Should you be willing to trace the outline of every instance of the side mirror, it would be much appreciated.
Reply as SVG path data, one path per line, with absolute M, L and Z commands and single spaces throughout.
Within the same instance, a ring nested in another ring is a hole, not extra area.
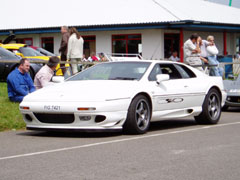
M 53 76 L 52 78 L 52 82 L 56 83 L 60 83 L 64 82 L 64 77 L 62 76 Z
M 156 79 L 157 83 L 158 84 L 159 84 L 163 81 L 166 81 L 170 79 L 170 78 L 169 74 L 160 74 L 156 75 L 156 77 L 157 81 Z

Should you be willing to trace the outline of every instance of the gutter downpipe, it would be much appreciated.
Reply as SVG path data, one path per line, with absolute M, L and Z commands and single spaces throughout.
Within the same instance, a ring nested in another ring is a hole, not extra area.
M 184 39 L 183 32 L 183 28 L 181 28 L 180 31 L 180 62 L 184 62 L 184 56 L 183 45 L 184 47 L 183 40 Z
M 223 53 L 225 57 L 227 54 L 227 34 L 225 30 L 223 33 L 223 44 L 224 42 Z

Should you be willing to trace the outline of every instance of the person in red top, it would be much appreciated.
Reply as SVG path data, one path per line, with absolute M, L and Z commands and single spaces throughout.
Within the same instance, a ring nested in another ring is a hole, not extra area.
M 96 55 L 95 52 L 92 52 L 90 57 L 88 59 L 90 62 L 99 61 L 99 59 Z

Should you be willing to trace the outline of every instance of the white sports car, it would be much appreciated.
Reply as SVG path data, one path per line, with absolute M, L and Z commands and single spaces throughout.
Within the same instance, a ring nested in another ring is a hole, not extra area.
M 221 114 L 221 108 L 224 104 L 226 97 L 226 92 L 224 91 L 222 79 L 219 77 L 211 77 L 203 73 L 196 69 L 181 63 L 166 61 L 146 60 L 136 61 L 123 61 L 100 63 L 81 72 L 61 83 L 46 87 L 39 90 L 26 96 L 20 105 L 20 110 L 27 125 L 27 129 L 34 130 L 68 130 L 91 131 L 102 131 L 125 130 L 130 133 L 139 134 L 145 133 L 148 129 L 151 121 L 173 118 L 175 119 L 189 116 L 193 116 L 198 124 L 215 124 L 219 121 Z

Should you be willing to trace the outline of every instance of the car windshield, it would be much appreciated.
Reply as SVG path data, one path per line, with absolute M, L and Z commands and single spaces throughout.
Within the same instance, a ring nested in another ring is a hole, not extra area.
M 33 49 L 34 48 L 26 47 L 23 47 L 19 48 L 19 50 L 25 57 L 30 56 L 45 56 L 39 52 L 38 51 Z
M 37 48 L 36 50 L 42 54 L 46 56 L 57 56 L 51 52 L 48 51 L 42 48 Z
M 67 81 L 89 80 L 140 80 L 150 65 L 152 63 L 148 62 L 112 62 L 110 63 L 104 63 L 98 64 L 92 67 L 85 70 L 86 71 L 81 72 L 74 76 L 68 79 Z
M 0 47 L 0 59 L 11 59 L 16 60 L 14 59 L 19 59 L 17 56 L 8 50 L 4 49 L 5 48 Z

